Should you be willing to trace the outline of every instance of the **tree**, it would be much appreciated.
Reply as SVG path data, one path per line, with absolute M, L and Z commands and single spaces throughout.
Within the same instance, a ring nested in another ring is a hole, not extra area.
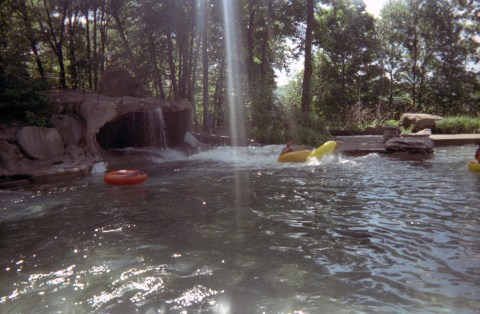
M 204 131 L 209 131 L 209 125 L 208 121 L 209 115 L 209 84 L 208 75 L 209 71 L 208 56 L 208 16 L 209 18 L 208 9 L 209 0 L 202 0 L 202 15 L 203 19 L 202 28 L 202 49 L 203 71 L 203 127 Z
M 383 45 L 395 49 L 383 50 L 384 60 L 390 60 L 390 69 L 395 63 L 396 75 L 391 77 L 392 83 L 398 87 L 405 86 L 405 94 L 410 100 L 412 111 L 430 111 L 445 112 L 461 110 L 462 105 L 469 102 L 476 83 L 472 74 L 467 72 L 465 66 L 472 52 L 471 39 L 465 36 L 468 25 L 453 1 L 417 0 L 398 0 L 389 2 L 382 12 L 381 30 L 383 34 Z M 395 77 L 396 82 L 392 82 Z
M 397 16 L 401 9 L 397 7 L 399 3 L 391 3 L 382 9 L 382 18 L 377 21 L 377 32 L 380 44 L 379 59 L 387 77 L 388 81 L 388 93 L 387 91 L 388 107 L 390 108 L 394 107 L 394 98 L 400 93 L 398 86 L 401 80 L 402 74 L 401 68 L 402 66 L 402 57 L 403 51 L 400 39 L 402 34 L 396 31 L 395 25 Z
M 35 10 L 34 16 L 36 17 L 45 41 L 49 44 L 57 59 L 60 71 L 59 76 L 59 87 L 64 89 L 67 87 L 66 80 L 66 75 L 63 49 L 65 34 L 65 23 L 70 1 L 64 0 L 54 0 L 56 1 L 41 0 L 42 8 L 38 7 L 34 8 Z
M 378 104 L 379 98 L 388 100 L 389 109 L 400 111 L 413 110 L 447 113 L 463 112 L 469 108 L 474 112 L 478 106 L 478 80 L 466 65 L 479 60 L 479 2 L 472 0 L 390 0 L 376 24 L 373 16 L 367 13 L 362 0 L 265 0 L 259 1 L 245 0 L 235 3 L 240 15 L 236 19 L 237 29 L 246 29 L 245 36 L 236 39 L 235 60 L 246 64 L 246 72 L 236 76 L 243 84 L 237 89 L 247 112 L 249 128 L 258 139 L 276 141 L 285 136 L 286 117 L 294 117 L 307 128 L 302 131 L 308 137 L 308 128 L 322 123 L 321 119 L 340 121 L 346 119 L 353 106 L 371 110 Z M 48 0 L 31 1 L 21 0 L 5 0 L 0 2 L 1 18 L 0 60 L 5 72 L 15 68 L 26 72 L 16 77 L 57 77 L 61 88 L 77 88 L 80 81 L 87 82 L 87 89 L 96 90 L 98 78 L 107 66 L 122 66 L 134 73 L 137 81 L 153 94 L 163 99 L 189 99 L 196 105 L 194 114 L 203 115 L 203 128 L 211 127 L 210 112 L 214 127 L 224 126 L 228 102 L 226 74 L 231 74 L 225 59 L 225 29 L 220 0 L 205 0 L 203 8 L 197 0 L 92 0 L 86 1 Z M 289 94 L 287 106 L 282 107 L 279 103 L 274 70 L 285 68 L 292 58 L 303 58 L 305 69 Z
M 5 2 L 11 7 L 13 13 L 17 13 L 20 21 L 19 26 L 21 36 L 23 36 L 25 41 L 29 46 L 32 52 L 35 57 L 35 62 L 37 66 L 38 73 L 42 80 L 46 82 L 46 75 L 42 60 L 41 59 L 38 47 L 39 43 L 39 39 L 37 33 L 34 29 L 34 27 L 32 24 L 32 14 L 31 10 L 27 5 L 25 0 L 9 0 Z
M 315 35 L 315 41 L 320 48 L 317 54 L 316 62 L 318 67 L 316 74 L 315 93 L 316 97 L 315 102 L 320 112 L 325 113 L 329 119 L 343 119 L 350 106 L 356 103 L 362 103 L 366 100 L 370 100 L 376 98 L 369 94 L 369 87 L 378 76 L 377 64 L 378 44 L 375 34 L 374 18 L 366 12 L 364 3 L 348 0 L 333 1 L 330 6 L 321 11 L 318 17 L 318 30 Z
M 129 42 L 125 29 L 125 24 L 121 17 L 121 13 L 124 6 L 124 0 L 110 0 L 110 12 L 115 22 L 115 27 L 118 32 L 128 57 L 129 65 L 130 68 L 134 73 L 137 78 L 139 78 L 139 74 L 137 65 L 134 54 Z
M 312 44 L 313 38 L 314 16 L 314 0 L 307 0 L 306 9 L 307 13 L 306 22 L 305 38 L 304 59 L 304 72 L 302 88 L 302 111 L 303 115 L 308 116 L 310 112 L 310 103 L 311 99 L 310 90 L 311 80 L 313 68 L 312 61 Z

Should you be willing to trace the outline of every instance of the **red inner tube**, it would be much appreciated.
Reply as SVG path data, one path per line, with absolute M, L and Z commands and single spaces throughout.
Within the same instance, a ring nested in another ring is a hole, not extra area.
M 114 185 L 127 185 L 136 184 L 144 182 L 147 178 L 147 174 L 141 171 L 137 170 L 118 170 L 109 172 L 104 175 L 104 181 L 109 184 Z

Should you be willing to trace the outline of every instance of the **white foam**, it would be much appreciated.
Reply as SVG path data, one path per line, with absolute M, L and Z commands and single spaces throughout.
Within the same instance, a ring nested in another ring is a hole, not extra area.
M 274 165 L 277 161 L 279 149 L 280 146 L 274 147 L 271 145 L 268 147 L 233 147 L 227 146 L 217 147 L 213 149 L 195 154 L 189 157 L 189 160 L 206 161 L 237 165 L 238 166 L 257 166 Z

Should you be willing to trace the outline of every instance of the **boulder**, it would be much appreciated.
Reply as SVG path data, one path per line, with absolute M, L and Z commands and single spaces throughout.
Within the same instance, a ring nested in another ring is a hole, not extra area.
M 385 147 L 388 152 L 404 152 L 421 154 L 428 153 L 433 153 L 434 149 L 434 143 L 430 138 L 422 136 L 417 137 L 396 137 L 389 140 L 385 143 Z
M 211 147 L 210 146 L 206 144 L 201 142 L 190 132 L 186 132 L 184 136 L 184 142 L 189 145 L 197 151 L 204 151 L 209 149 Z
M 389 139 L 394 138 L 399 136 L 401 132 L 399 128 L 397 127 L 387 126 L 383 131 L 383 141 L 384 143 L 388 141 Z
M 399 127 L 402 127 L 406 129 L 412 129 L 413 132 L 417 132 L 424 129 L 435 129 L 436 125 L 436 122 L 442 118 L 441 116 L 428 114 L 418 113 L 406 113 L 401 116 L 399 123 Z
M 23 152 L 31 158 L 39 160 L 45 160 L 59 158 L 65 153 L 65 149 L 63 141 L 57 129 L 53 128 L 37 127 L 23 127 L 18 131 L 16 139 Z
M 99 85 L 99 90 L 101 94 L 112 97 L 132 96 L 135 97 L 145 97 L 145 93 L 126 69 L 121 68 L 117 67 L 110 67 L 105 70 L 101 78 Z
M 85 137 L 85 128 L 84 123 L 73 117 L 69 115 L 61 114 L 56 114 L 51 117 L 50 121 L 52 124 L 59 132 L 65 145 L 78 145 Z
M 19 165 L 18 160 L 22 159 L 22 154 L 19 147 L 16 145 L 0 139 L 0 168 L 3 170 L 7 170 L 9 171 L 17 169 Z M 3 172 L 0 172 L 0 175 L 3 175 Z

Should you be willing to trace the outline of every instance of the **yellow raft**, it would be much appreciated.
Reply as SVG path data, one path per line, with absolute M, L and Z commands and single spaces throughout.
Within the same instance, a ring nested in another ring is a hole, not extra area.
M 324 155 L 333 153 L 335 150 L 337 145 L 335 141 L 328 141 L 316 149 L 312 151 L 308 150 L 304 150 L 291 152 L 280 155 L 278 159 L 279 162 L 305 162 L 309 158 L 314 158 L 321 159 Z
M 479 162 L 476 160 L 470 160 L 468 164 L 469 169 L 473 171 L 479 171 L 480 173 L 480 162 Z

